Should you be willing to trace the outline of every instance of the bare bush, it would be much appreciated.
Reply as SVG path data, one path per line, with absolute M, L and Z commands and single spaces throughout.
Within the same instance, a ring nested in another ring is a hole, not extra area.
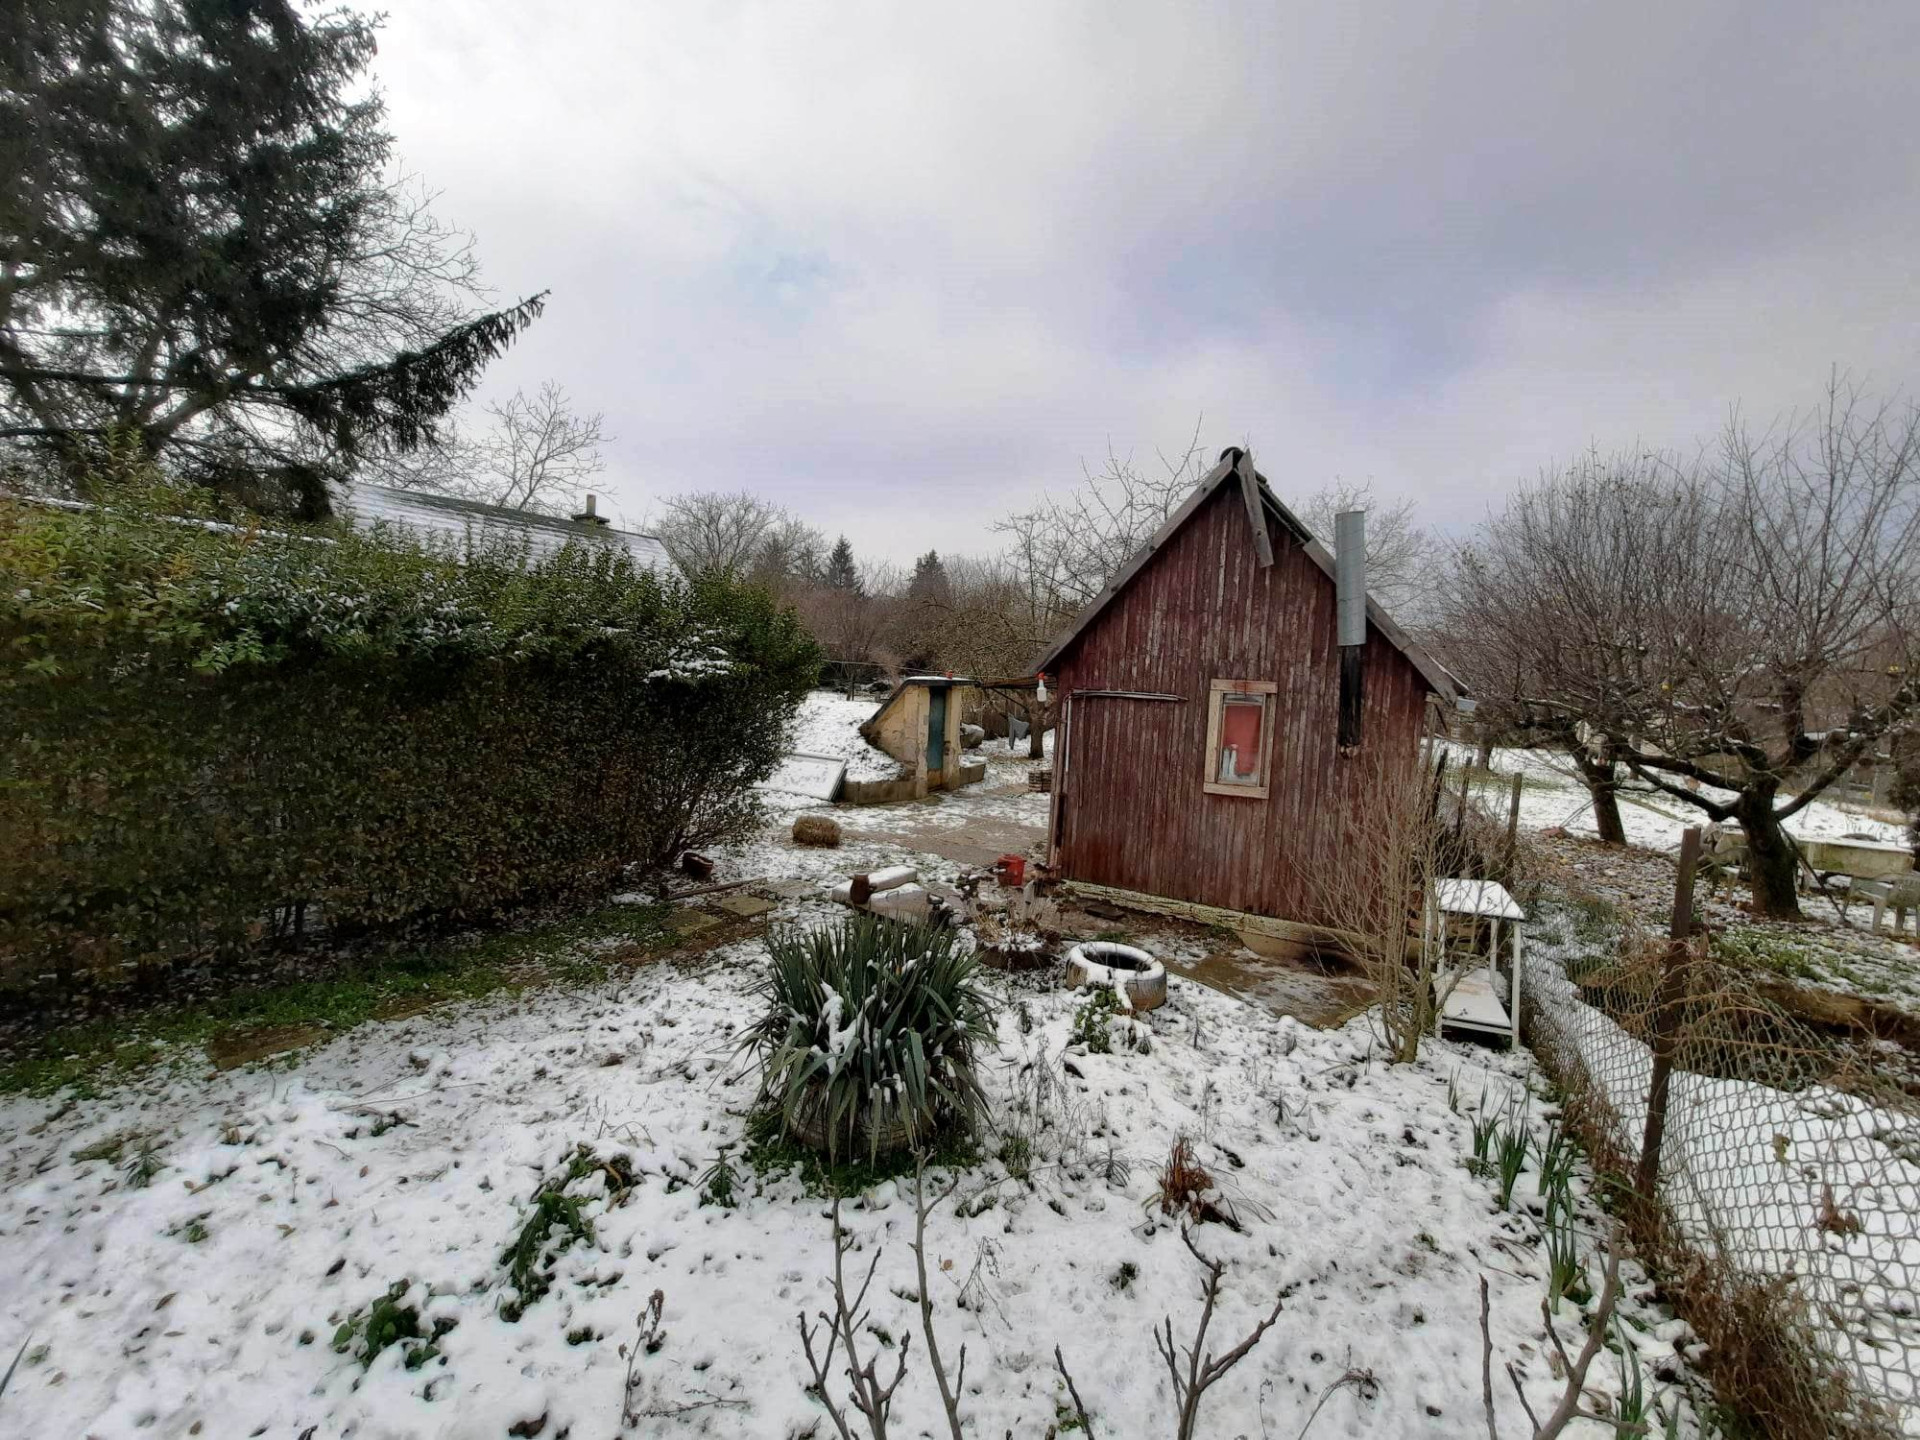
M 1205 1346 L 1226 1269 L 1225 1263 L 1208 1257 L 1198 1249 L 1187 1226 L 1181 1226 L 1182 1242 L 1203 1268 L 1202 1308 L 1191 1343 L 1183 1347 L 1175 1341 L 1171 1315 L 1153 1332 L 1155 1345 L 1169 1372 L 1173 1390 L 1176 1440 L 1191 1440 L 1197 1435 L 1200 1406 L 1206 1391 L 1249 1354 L 1277 1320 L 1284 1303 L 1284 1292 L 1276 1295 L 1271 1309 L 1240 1342 L 1218 1357 Z M 1096 1432 L 1059 1346 L 1055 1347 L 1056 1367 L 1067 1387 L 1081 1431 L 1091 1440 Z
M 1617 1233 L 1608 1249 L 1602 1290 L 1588 1320 L 1591 1329 L 1578 1357 L 1569 1357 L 1555 1325 L 1550 1302 L 1543 1297 L 1541 1309 L 1547 1335 L 1558 1363 L 1554 1373 L 1565 1378 L 1561 1396 L 1544 1421 L 1537 1417 L 1527 1399 L 1516 1366 L 1510 1361 L 1505 1369 L 1531 1425 L 1532 1440 L 1556 1440 L 1577 1417 L 1608 1425 L 1615 1424 L 1611 1417 L 1583 1408 L 1583 1394 L 1592 1362 L 1603 1348 L 1619 1295 L 1619 1265 L 1621 1242 Z M 1490 1440 L 1499 1440 L 1491 1377 L 1492 1359 L 1487 1280 L 1480 1277 L 1483 1405 Z
M 1202 1285 L 1202 1309 L 1192 1342 L 1182 1352 L 1176 1347 L 1170 1315 L 1163 1322 L 1163 1330 L 1155 1332 L 1155 1343 L 1171 1377 L 1177 1413 L 1176 1440 L 1192 1440 L 1198 1432 L 1199 1407 L 1206 1391 L 1250 1353 L 1276 1321 L 1283 1307 L 1284 1295 L 1276 1295 L 1271 1309 L 1239 1343 L 1217 1358 L 1205 1346 L 1226 1265 L 1203 1254 L 1194 1243 L 1190 1230 L 1182 1227 L 1182 1241 L 1206 1272 Z
M 1444 872 L 1451 837 L 1438 805 L 1437 783 L 1415 766 L 1377 759 L 1373 776 L 1339 812 L 1333 839 L 1302 863 L 1321 905 L 1313 920 L 1330 931 L 1341 949 L 1363 969 L 1377 992 L 1375 1015 L 1391 1061 L 1408 1064 L 1417 1058 L 1422 1039 L 1432 1030 L 1445 994 L 1436 994 L 1442 962 L 1441 947 L 1419 944 L 1419 919 L 1428 881 Z
M 878 1248 L 856 1293 L 849 1299 L 843 1262 L 853 1243 L 840 1223 L 840 1201 L 836 1196 L 832 1209 L 834 1259 L 832 1280 L 833 1310 L 818 1312 L 825 1331 L 814 1332 L 803 1313 L 798 1322 L 804 1352 L 813 1378 L 813 1388 L 843 1440 L 854 1440 L 845 1408 L 833 1398 L 832 1382 L 837 1374 L 834 1362 L 836 1349 L 844 1355 L 844 1373 L 850 1384 L 847 1402 L 854 1413 L 864 1418 L 871 1440 L 886 1440 L 893 1397 L 906 1372 L 912 1336 L 903 1336 L 891 1379 L 883 1383 L 878 1377 L 874 1356 L 861 1361 L 859 1337 L 867 1316 L 865 1301 L 882 1253 Z M 814 1343 L 816 1332 L 823 1336 L 821 1352 L 816 1356 Z

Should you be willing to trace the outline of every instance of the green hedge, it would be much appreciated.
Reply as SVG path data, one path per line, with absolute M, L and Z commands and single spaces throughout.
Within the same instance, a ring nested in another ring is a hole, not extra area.
M 65 509 L 0 497 L 0 986 L 18 986 L 77 969 L 114 973 L 175 958 L 242 951 L 302 917 L 352 929 L 423 916 L 476 919 L 519 904 L 605 889 L 629 863 L 663 863 L 680 848 L 740 834 L 755 821 L 754 785 L 777 763 L 787 719 L 817 671 L 818 654 L 794 618 L 754 588 L 656 579 L 620 551 L 572 546 L 539 565 L 500 549 L 464 555 L 342 529 L 262 530 L 191 497 L 148 486 L 121 486 L 100 506 Z

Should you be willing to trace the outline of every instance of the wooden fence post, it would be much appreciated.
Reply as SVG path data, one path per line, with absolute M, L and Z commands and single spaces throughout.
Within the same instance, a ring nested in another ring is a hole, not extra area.
M 1506 838 L 1506 864 L 1510 876 L 1517 854 L 1517 831 L 1523 784 L 1523 775 L 1518 772 L 1513 775 Z
M 1640 1200 L 1651 1206 L 1655 1198 L 1667 1113 L 1672 1061 L 1686 987 L 1687 939 L 1691 924 L 1693 883 L 1701 846 L 1701 831 L 1696 827 L 1688 827 L 1682 837 L 1668 947 L 1652 1016 L 1652 1064 L 1642 1149 L 1635 1175 L 1635 1191 Z

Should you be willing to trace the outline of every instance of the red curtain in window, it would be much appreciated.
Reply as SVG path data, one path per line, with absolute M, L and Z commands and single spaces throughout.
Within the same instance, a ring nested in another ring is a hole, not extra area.
M 1234 774 L 1241 776 L 1251 776 L 1258 770 L 1261 750 L 1261 731 L 1264 707 L 1259 701 L 1239 702 L 1230 699 L 1223 706 L 1220 742 L 1223 747 L 1232 747 L 1235 751 Z

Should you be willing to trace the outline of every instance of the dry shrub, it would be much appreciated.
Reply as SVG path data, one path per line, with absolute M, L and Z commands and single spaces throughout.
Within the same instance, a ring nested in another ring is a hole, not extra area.
M 802 815 L 793 822 L 792 837 L 796 844 L 828 848 L 839 847 L 842 837 L 841 827 L 836 819 L 824 816 Z
M 1194 1156 L 1190 1139 L 1182 1133 L 1176 1137 L 1158 1176 L 1157 1196 L 1161 1213 L 1170 1217 L 1179 1213 L 1197 1221 L 1205 1217 L 1210 1208 L 1205 1197 L 1214 1189 L 1214 1178 Z

